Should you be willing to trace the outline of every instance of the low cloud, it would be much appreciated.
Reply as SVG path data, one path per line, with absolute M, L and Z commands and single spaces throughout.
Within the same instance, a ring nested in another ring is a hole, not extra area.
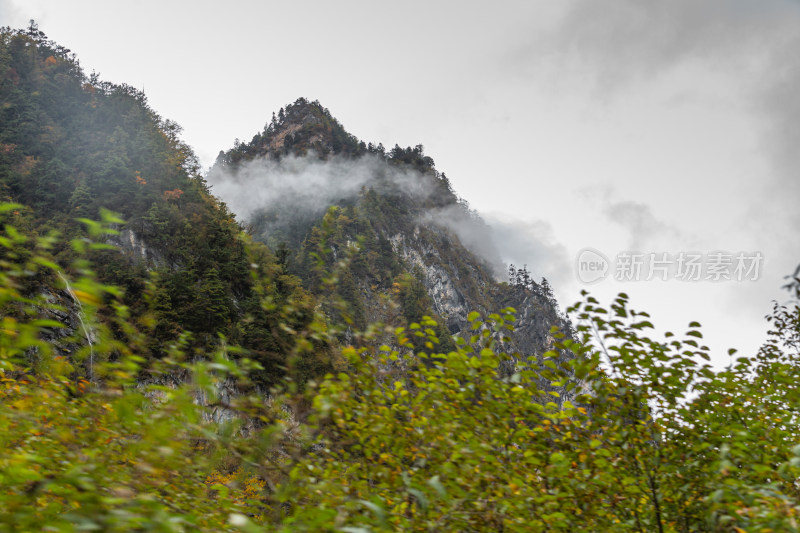
M 420 221 L 426 224 L 432 224 L 446 229 L 458 237 L 461 244 L 486 263 L 490 268 L 494 276 L 499 279 L 503 279 L 505 275 L 505 268 L 500 251 L 495 241 L 494 228 L 487 224 L 483 218 L 463 205 L 457 204 L 433 210 L 425 214 Z
M 492 214 L 485 217 L 490 228 L 493 240 L 500 253 L 502 261 L 507 264 L 514 264 L 518 267 L 526 265 L 535 278 L 546 277 L 553 286 L 557 287 L 571 283 L 573 278 L 572 261 L 565 246 L 556 239 L 552 226 L 549 222 L 538 220 L 523 220 L 505 216 Z
M 507 268 L 511 263 L 520 268 L 527 265 L 529 271 L 537 278 L 545 277 L 553 284 L 566 283 L 572 274 L 571 267 L 566 248 L 556 240 L 551 225 L 545 221 L 533 220 L 525 220 L 498 214 L 478 214 L 459 205 L 434 210 L 425 217 L 425 221 L 444 227 L 456 235 L 464 246 L 474 254 L 485 261 L 498 281 L 508 280 Z
M 434 193 L 431 178 L 415 171 L 392 166 L 381 158 L 369 155 L 355 159 L 334 157 L 323 160 L 313 155 L 302 157 L 288 156 L 279 160 L 262 158 L 241 164 L 234 168 L 218 165 L 211 170 L 206 178 L 214 193 L 226 203 L 242 222 L 249 223 L 260 216 L 262 236 L 268 238 L 272 231 L 286 231 L 287 220 L 309 220 L 322 214 L 331 205 L 354 201 L 365 186 L 380 192 L 401 191 L 415 198 L 424 199 Z M 555 240 L 551 225 L 542 221 L 524 221 L 501 215 L 481 216 L 460 203 L 428 211 L 419 222 L 440 226 L 455 234 L 466 248 L 486 263 L 498 280 L 506 280 L 508 264 L 525 265 L 536 277 L 547 277 L 553 284 L 565 279 L 571 274 L 566 249 Z
M 369 186 L 378 190 L 391 188 L 398 189 L 414 197 L 424 197 L 430 194 L 430 186 L 419 173 L 392 167 L 378 157 L 369 155 L 355 159 L 336 157 L 323 160 L 313 155 L 303 157 L 287 156 L 280 159 L 261 158 L 246 162 L 233 168 L 222 166 L 213 167 L 206 178 L 214 194 L 223 199 L 241 221 L 249 221 L 256 213 L 273 210 L 284 211 L 290 210 L 296 214 L 320 212 L 341 201 L 356 198 L 362 187 Z

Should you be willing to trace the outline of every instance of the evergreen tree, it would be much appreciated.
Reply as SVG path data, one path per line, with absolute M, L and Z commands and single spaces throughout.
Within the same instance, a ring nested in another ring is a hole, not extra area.
M 527 269 L 527 265 L 524 265 L 522 271 L 522 276 L 521 274 L 522 281 L 522 285 L 527 289 L 529 289 L 531 285 L 532 280 L 529 273 Z
M 92 207 L 93 201 L 91 192 L 85 181 L 81 181 L 73 191 L 70 197 L 69 203 L 72 214 L 78 217 L 89 217 L 94 215 Z
M 230 300 L 226 293 L 226 288 L 220 279 L 216 268 L 210 268 L 205 274 L 198 295 L 197 307 L 202 319 L 200 331 L 215 333 L 221 330 L 227 324 L 230 314 Z

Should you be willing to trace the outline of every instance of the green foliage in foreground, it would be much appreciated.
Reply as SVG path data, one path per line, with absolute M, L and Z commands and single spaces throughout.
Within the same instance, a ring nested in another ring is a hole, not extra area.
M 224 345 L 200 362 L 183 362 L 184 340 L 166 348 L 166 359 L 142 369 L 149 340 L 132 325 L 118 290 L 96 282 L 87 262 L 78 262 L 68 275 L 49 259 L 48 239 L 33 246 L 7 225 L 0 240 L 0 531 L 538 531 L 797 531 L 800 440 L 797 430 L 800 384 L 798 309 L 775 309 L 772 340 L 754 357 L 737 359 L 724 371 L 711 370 L 697 323 L 682 337 L 650 338 L 647 315 L 630 310 L 623 294 L 606 310 L 590 297 L 573 309 L 584 337 L 577 341 L 563 339 L 559 346 L 577 356 L 562 366 L 545 353 L 543 370 L 524 369 L 504 379 L 497 370 L 506 357 L 496 339 L 513 326 L 513 310 L 483 318 L 472 314 L 474 336 L 446 354 L 437 353 L 434 322 L 426 319 L 398 332 L 393 346 L 344 349 L 348 370 L 299 391 L 289 382 L 268 399 L 256 394 L 229 398 L 219 393 L 222 383 L 248 391 L 248 374 L 258 366 Z M 43 338 L 60 324 L 43 318 L 54 305 L 21 289 L 32 275 L 69 279 L 72 293 L 82 304 L 85 334 L 94 340 L 71 359 L 55 357 Z M 570 390 L 571 402 L 544 402 L 536 384 L 542 376 Z M 319 317 L 311 329 L 295 332 L 298 350 L 311 349 L 326 332 Z M 208 413 L 221 410 L 241 415 L 226 423 L 211 422 Z M 92 375 L 81 373 L 90 357 Z

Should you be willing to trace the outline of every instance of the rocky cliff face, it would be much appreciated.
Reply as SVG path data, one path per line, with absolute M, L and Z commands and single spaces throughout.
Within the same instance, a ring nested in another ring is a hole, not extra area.
M 511 307 L 515 309 L 517 320 L 510 345 L 505 348 L 511 353 L 519 353 L 522 357 L 539 356 L 552 348 L 555 340 L 550 330 L 554 326 L 569 334 L 572 327 L 548 299 L 526 288 L 497 282 L 489 277 L 480 265 L 480 260 L 463 248 L 456 238 L 440 228 L 423 228 L 418 226 L 411 235 L 397 234 L 390 238 L 395 251 L 412 269 L 422 273 L 423 283 L 432 301 L 433 310 L 444 322 L 452 334 L 467 334 L 469 325 L 467 318 L 470 312 L 477 311 L 487 314 Z M 444 243 L 447 248 L 447 254 L 443 254 L 436 245 Z M 455 254 L 456 259 L 447 259 Z
M 409 236 L 399 232 L 390 238 L 395 253 L 408 264 L 410 270 L 415 270 L 421 273 L 426 290 L 432 301 L 434 312 L 442 318 L 452 334 L 461 331 L 467 323 L 467 315 L 478 307 L 474 301 L 468 301 L 463 292 L 459 290 L 455 282 L 461 280 L 457 269 L 451 264 L 445 264 L 437 247 L 428 239 L 422 238 L 419 225 Z M 480 281 L 481 275 L 477 269 L 470 269 L 473 276 Z M 450 236 L 439 234 L 440 238 L 450 240 Z
M 44 285 L 40 289 L 39 294 L 43 302 L 43 312 L 44 318 L 57 321 L 65 327 L 59 328 L 45 328 L 42 332 L 42 339 L 51 345 L 56 355 L 68 356 L 86 342 L 84 338 L 80 340 L 74 336 L 79 330 L 81 323 L 80 311 L 74 300 L 68 292 Z
M 151 268 L 162 266 L 166 263 L 163 253 L 156 248 L 149 246 L 139 234 L 130 227 L 125 227 L 120 229 L 119 234 L 109 239 L 109 243 L 117 247 L 122 254 L 128 257 L 131 262 L 140 262 Z

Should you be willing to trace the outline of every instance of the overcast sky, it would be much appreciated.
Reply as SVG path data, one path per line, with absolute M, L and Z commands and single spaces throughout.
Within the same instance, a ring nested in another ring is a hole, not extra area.
M 658 329 L 682 333 L 690 320 L 701 322 L 718 365 L 727 364 L 729 346 L 751 354 L 762 341 L 772 300 L 786 301 L 789 294 L 779 288 L 800 261 L 797 200 L 800 196 L 800 2 L 791 0 L 595 0 L 500 2 L 322 2 L 216 1 L 0 0 L 0 24 L 23 28 L 32 17 L 49 37 L 76 52 L 86 72 L 97 71 L 102 79 L 143 88 L 153 109 L 184 126 L 184 139 L 195 149 L 205 167 L 237 138 L 246 141 L 265 126 L 274 111 L 302 96 L 320 101 L 356 137 L 388 146 L 422 144 L 462 197 L 497 225 L 503 257 L 551 280 L 563 307 L 578 299 L 582 287 L 607 302 L 621 289 L 631 296 L 634 307 L 650 312 Z M 764 257 L 758 281 L 615 281 L 615 257 L 627 251 L 666 253 L 760 252 Z M 576 276 L 576 256 L 588 246 L 610 258 L 609 278 L 587 287 Z

